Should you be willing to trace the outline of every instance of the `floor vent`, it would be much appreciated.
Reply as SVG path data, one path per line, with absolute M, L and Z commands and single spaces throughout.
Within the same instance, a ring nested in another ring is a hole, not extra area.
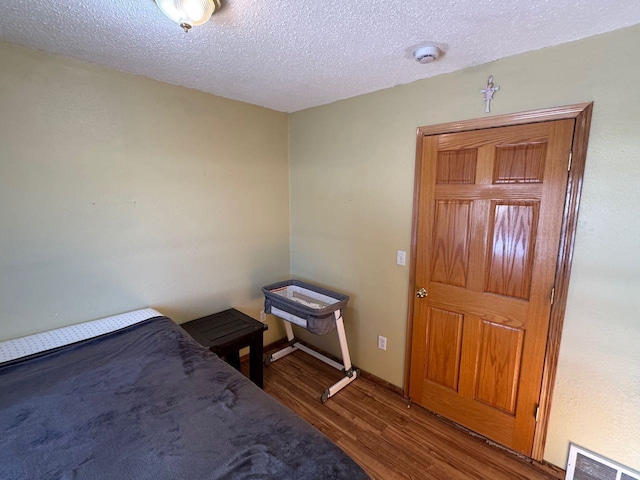
M 575 445 L 571 443 L 569 454 L 565 480 L 640 480 L 640 473 L 629 469 L 617 463 Z

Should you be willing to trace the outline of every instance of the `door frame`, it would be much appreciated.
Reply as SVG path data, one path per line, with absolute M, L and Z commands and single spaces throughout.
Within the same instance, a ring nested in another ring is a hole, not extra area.
M 534 460 L 542 462 L 557 366 L 574 248 L 579 206 L 585 166 L 593 104 L 592 102 L 559 107 L 508 114 L 421 127 L 416 131 L 416 152 L 409 283 L 403 396 L 410 400 L 410 369 L 413 327 L 413 310 L 416 270 L 418 207 L 421 187 L 423 151 L 423 137 L 457 132 L 568 119 L 575 119 L 571 161 L 568 175 L 559 250 L 556 266 L 554 301 L 550 313 L 548 334 L 539 404 L 538 420 L 536 424 L 532 454 Z

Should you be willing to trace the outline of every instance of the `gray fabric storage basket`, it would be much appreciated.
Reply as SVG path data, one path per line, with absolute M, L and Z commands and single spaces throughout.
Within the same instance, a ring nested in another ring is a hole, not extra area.
M 265 313 L 271 313 L 271 306 L 307 321 L 307 330 L 314 334 L 323 335 L 332 332 L 336 327 L 334 312 L 338 310 L 344 310 L 349 299 L 347 295 L 342 294 L 300 281 L 296 280 L 287 280 L 262 287 L 262 291 L 265 297 Z M 289 286 L 295 286 L 327 296 L 337 300 L 336 303 L 320 309 L 316 309 L 301 304 L 282 296 L 271 291 L 279 289 Z

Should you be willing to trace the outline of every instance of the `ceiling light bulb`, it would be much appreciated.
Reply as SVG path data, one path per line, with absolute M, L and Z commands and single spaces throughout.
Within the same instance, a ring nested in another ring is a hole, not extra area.
M 210 18 L 220 7 L 220 0 L 155 0 L 158 6 L 166 16 L 178 24 L 187 32 L 194 26 L 202 25 L 207 22 Z

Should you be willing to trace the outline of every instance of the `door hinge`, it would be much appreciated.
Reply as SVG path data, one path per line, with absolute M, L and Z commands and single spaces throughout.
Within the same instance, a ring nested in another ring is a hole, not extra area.
M 539 420 L 540 405 L 536 405 L 535 414 L 535 421 L 538 422 Z
M 554 304 L 555 292 L 555 287 L 553 287 L 551 291 L 551 293 L 550 304 L 552 305 Z
M 572 150 L 569 155 L 568 167 L 567 171 L 569 172 L 571 170 L 572 162 Z

